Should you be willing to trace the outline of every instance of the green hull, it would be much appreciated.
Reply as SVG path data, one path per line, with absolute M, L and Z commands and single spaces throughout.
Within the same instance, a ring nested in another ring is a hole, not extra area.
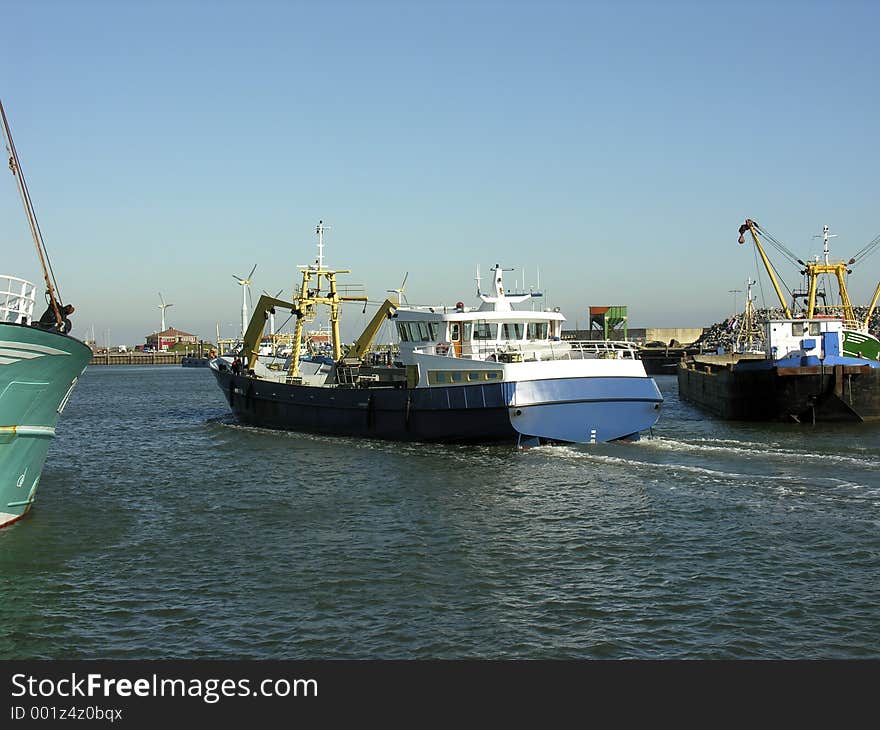
M 847 356 L 862 358 L 875 361 L 880 359 L 880 342 L 876 338 L 869 334 L 851 330 L 844 330 L 844 335 L 843 354 Z
M 18 324 L 0 323 L 0 528 L 25 515 L 33 502 L 50 443 L 55 434 L 55 424 L 78 379 L 90 360 L 91 351 L 85 344 L 69 336 Z

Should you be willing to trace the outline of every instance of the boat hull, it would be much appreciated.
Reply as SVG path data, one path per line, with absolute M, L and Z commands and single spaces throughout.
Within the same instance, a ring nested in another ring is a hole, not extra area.
M 783 367 L 762 363 L 729 364 L 722 366 L 707 366 L 692 362 L 682 362 L 677 372 L 680 397 L 726 420 L 809 422 L 855 422 L 880 421 L 880 369 L 867 364 L 857 365 L 842 364 Z
M 662 398 L 652 378 L 614 379 L 619 391 L 623 380 L 640 380 L 638 392 L 631 389 L 628 398 L 599 387 L 599 382 L 582 383 L 579 390 L 574 382 L 547 381 L 539 385 L 507 382 L 428 388 L 385 387 L 357 388 L 326 387 L 281 383 L 234 375 L 226 369 L 211 368 L 238 422 L 261 427 L 334 435 L 367 437 L 392 440 L 455 443 L 538 443 L 544 441 L 593 442 L 635 438 L 656 423 Z
M 0 527 L 10 524 L 25 515 L 33 504 L 42 471 L 58 418 L 77 381 L 91 359 L 91 350 L 82 342 L 66 335 L 18 324 L 0 323 Z

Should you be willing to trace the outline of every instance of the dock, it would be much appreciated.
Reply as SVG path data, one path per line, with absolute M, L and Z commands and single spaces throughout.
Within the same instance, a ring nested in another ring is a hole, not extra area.
M 158 352 L 146 353 L 136 351 L 132 352 L 94 352 L 89 365 L 175 365 L 180 366 L 185 354 L 176 352 Z

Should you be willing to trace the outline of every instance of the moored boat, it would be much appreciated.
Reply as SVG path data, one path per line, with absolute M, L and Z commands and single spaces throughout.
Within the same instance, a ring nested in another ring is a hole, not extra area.
M 322 226 L 318 225 L 319 255 L 316 264 L 303 267 L 299 293 L 292 303 L 262 295 L 244 338 L 244 367 L 237 373 L 224 358 L 213 359 L 211 368 L 236 418 L 245 424 L 298 431 L 412 441 L 445 442 L 505 442 L 526 446 L 552 442 L 589 443 L 636 439 L 658 421 L 662 398 L 654 380 L 647 376 L 633 342 L 573 342 L 560 340 L 563 315 L 557 311 L 526 311 L 513 308 L 531 295 L 511 296 L 503 289 L 501 265 L 493 269 L 493 291 L 488 294 L 478 291 L 480 306 L 467 308 L 461 301 L 453 307 L 413 307 L 387 298 L 356 342 L 344 350 L 339 338 L 339 308 L 344 301 L 366 301 L 364 296 L 340 296 L 335 277 L 349 271 L 324 268 Z M 285 370 L 269 371 L 258 360 L 258 343 L 272 308 L 287 308 L 297 317 L 293 352 L 299 352 L 306 322 L 313 319 L 318 304 L 330 307 L 330 358 L 291 358 Z M 369 350 L 384 321 L 392 320 L 400 340 L 394 362 L 382 364 Z
M 833 421 L 849 422 L 880 421 L 880 340 L 867 329 L 880 294 L 879 283 L 864 319 L 857 319 L 847 289 L 845 277 L 850 267 L 880 243 L 879 237 L 849 261 L 831 261 L 829 254 L 829 228 L 824 226 L 824 261 L 798 261 L 807 280 L 803 316 L 793 316 L 795 301 L 789 308 L 758 236 L 763 230 L 753 221 L 747 220 L 740 230 L 740 244 L 748 231 L 765 265 L 784 312 L 784 317 L 768 319 L 762 323 L 761 351 L 742 347 L 740 352 L 692 355 L 683 358 L 677 371 L 680 397 L 722 418 L 731 420 L 808 422 Z M 839 286 L 840 305 L 817 306 L 819 276 L 832 275 Z M 740 343 L 753 345 L 752 339 L 737 338 Z M 744 320 L 748 319 L 751 303 L 749 298 Z
M 69 335 L 71 306 L 61 304 L 57 287 L 45 263 L 45 250 L 12 140 L 4 110 L 0 104 L 4 133 L 11 169 L 16 179 L 46 279 L 48 308 L 38 321 L 34 322 L 35 288 L 32 283 L 14 276 L 0 276 L 0 528 L 22 518 L 32 506 L 58 418 L 91 357 L 91 350 L 85 344 Z

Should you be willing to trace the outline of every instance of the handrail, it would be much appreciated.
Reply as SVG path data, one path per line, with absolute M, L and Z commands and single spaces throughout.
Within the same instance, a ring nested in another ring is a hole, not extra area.
M 471 352 L 461 355 L 466 359 L 487 359 L 492 356 L 504 356 L 514 353 L 521 355 L 525 359 L 533 357 L 538 360 L 583 359 L 587 357 L 624 359 L 628 358 L 637 359 L 638 347 L 635 342 L 606 340 L 562 340 L 558 341 L 502 342 L 471 341 Z M 445 351 L 438 350 L 437 345 L 448 343 L 425 343 L 420 347 L 414 348 L 414 352 L 420 354 L 434 354 L 449 357 L 456 357 L 454 347 L 450 345 Z
M 20 278 L 6 275 L 0 275 L 0 321 L 4 322 L 29 324 L 32 320 L 35 301 L 35 286 L 30 282 Z

